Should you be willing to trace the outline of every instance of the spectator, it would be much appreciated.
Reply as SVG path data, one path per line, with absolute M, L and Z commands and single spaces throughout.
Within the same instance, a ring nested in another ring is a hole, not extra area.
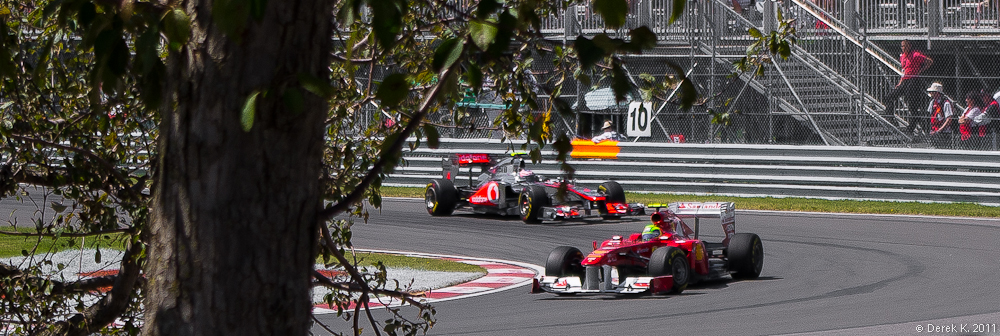
M 602 130 L 603 133 L 591 139 L 594 143 L 598 143 L 610 140 L 615 141 L 619 141 L 620 136 L 619 133 L 615 132 L 612 127 L 612 123 L 610 120 L 606 120 L 603 125 Z
M 958 120 L 961 137 L 962 149 L 977 149 L 981 147 L 980 145 L 986 134 L 986 124 L 988 121 L 984 112 L 985 107 L 980 94 L 976 93 L 969 93 L 966 97 L 966 101 L 967 107 Z
M 886 107 L 884 116 L 889 119 L 893 115 L 898 98 L 903 97 L 910 113 L 906 118 L 908 123 L 907 132 L 913 133 L 917 124 L 915 119 L 918 113 L 918 107 L 920 103 L 919 89 L 922 85 L 920 83 L 920 74 L 927 70 L 933 63 L 932 59 L 913 49 L 911 41 L 904 39 L 901 43 L 901 50 L 900 61 L 903 73 L 899 81 L 896 85 L 885 98 L 884 104 Z
M 930 131 L 935 147 L 940 148 L 947 148 L 951 142 L 952 134 L 952 129 L 955 125 L 953 108 L 953 104 L 944 94 L 943 85 L 939 83 L 934 83 L 927 89 L 928 95 L 932 98 L 928 107 L 928 111 L 930 115 Z

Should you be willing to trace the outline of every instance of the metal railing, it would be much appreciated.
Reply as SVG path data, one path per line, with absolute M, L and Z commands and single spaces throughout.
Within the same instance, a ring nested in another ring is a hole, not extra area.
M 627 191 L 682 194 L 698 194 L 899 201 L 969 202 L 1000 205 L 1000 153 L 956 150 L 939 151 L 931 158 L 924 149 L 823 146 L 770 146 L 748 145 L 619 143 L 620 151 L 617 159 L 572 161 L 577 183 L 589 185 L 616 179 Z M 406 165 L 395 170 L 383 184 L 389 186 L 424 187 L 428 181 L 442 176 L 441 160 L 455 153 L 485 153 L 502 154 L 520 150 L 520 143 L 507 143 L 491 139 L 442 139 L 441 146 L 434 150 L 422 148 L 404 153 Z M 552 151 L 543 151 L 543 162 L 529 167 L 537 174 L 550 177 L 562 175 Z M 469 179 L 469 171 L 455 180 Z

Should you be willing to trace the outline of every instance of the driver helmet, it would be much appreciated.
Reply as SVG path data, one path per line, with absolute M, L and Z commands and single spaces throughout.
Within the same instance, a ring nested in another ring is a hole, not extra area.
M 652 214 L 650 218 L 651 222 L 659 227 L 664 231 L 668 233 L 673 233 L 674 231 L 673 219 L 676 218 L 676 214 L 671 211 L 672 210 L 667 209 Z
M 517 174 L 518 178 L 522 180 L 529 181 L 533 181 L 537 179 L 536 175 L 530 170 L 526 169 L 521 169 Z

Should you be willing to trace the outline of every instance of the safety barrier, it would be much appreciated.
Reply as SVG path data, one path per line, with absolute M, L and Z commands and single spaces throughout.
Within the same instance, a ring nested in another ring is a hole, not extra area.
M 607 180 L 619 181 L 627 191 L 685 194 L 706 194 L 740 196 L 804 197 L 811 198 L 902 201 L 969 202 L 1000 205 L 1000 152 L 898 148 L 819 146 L 646 143 L 617 142 L 615 158 L 588 158 L 584 155 L 570 155 L 577 183 L 595 185 Z M 418 148 L 404 154 L 405 164 L 391 173 L 383 185 L 422 187 L 430 180 L 441 177 L 441 161 L 454 153 L 478 153 L 501 154 L 523 151 L 523 142 L 503 142 L 497 139 L 442 139 L 439 149 Z M 549 177 L 562 176 L 554 149 L 547 147 L 542 150 L 543 162 L 529 166 L 535 173 Z M 480 171 L 463 169 L 455 179 L 457 184 L 468 179 L 471 183 Z M 584 148 L 581 153 L 594 153 L 591 148 Z M 601 150 L 615 151 L 609 147 Z

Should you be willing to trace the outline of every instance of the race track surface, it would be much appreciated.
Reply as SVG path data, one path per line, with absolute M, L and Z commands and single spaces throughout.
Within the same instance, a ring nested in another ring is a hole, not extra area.
M 886 216 L 737 211 L 737 231 L 760 234 L 765 248 L 765 265 L 760 279 L 697 284 L 677 296 L 588 296 L 560 297 L 550 294 L 529 294 L 527 287 L 504 292 L 435 304 L 438 322 L 429 335 L 765 335 L 807 333 L 815 335 L 852 335 L 867 334 L 918 335 L 917 328 L 945 326 L 965 327 L 968 335 L 976 324 L 1000 325 L 1000 291 L 998 284 L 1000 252 L 1000 220 Z M 368 224 L 355 224 L 354 242 L 357 248 L 383 249 L 504 259 L 542 265 L 550 250 L 564 244 L 589 252 L 593 241 L 640 231 L 646 221 L 645 217 L 619 221 L 552 222 L 529 226 L 512 217 L 481 216 L 462 212 L 450 217 L 429 217 L 418 200 L 388 199 L 380 213 L 375 209 Z M 702 221 L 703 240 L 722 241 L 717 219 Z M 320 319 L 342 332 L 349 326 L 330 314 Z M 376 312 L 376 319 L 383 320 L 384 313 Z M 326 334 L 317 327 L 315 334 Z

